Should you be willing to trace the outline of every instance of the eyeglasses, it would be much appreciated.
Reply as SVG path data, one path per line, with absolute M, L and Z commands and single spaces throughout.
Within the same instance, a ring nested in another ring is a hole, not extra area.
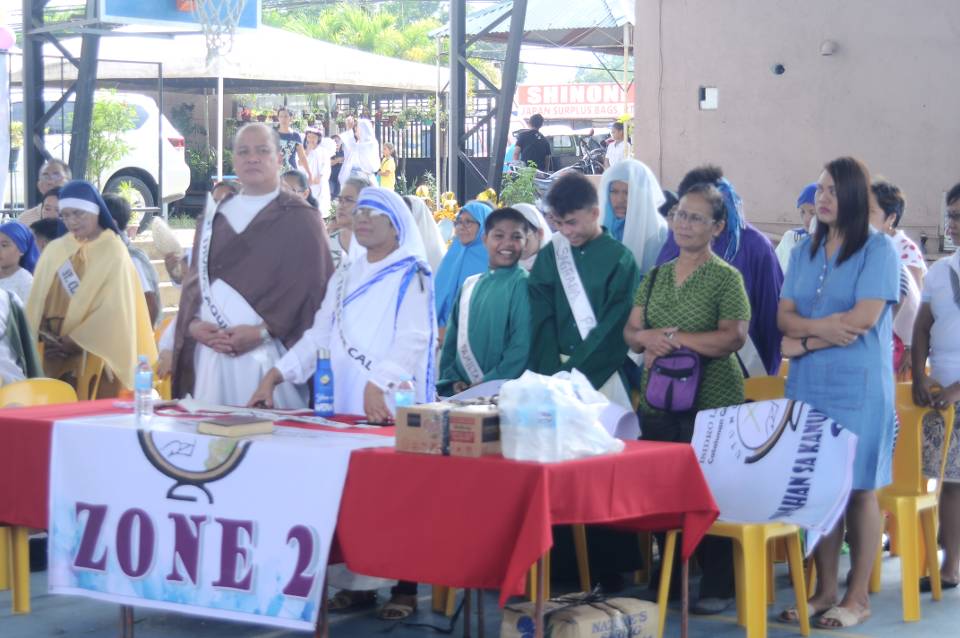
M 689 224 L 691 226 L 704 226 L 713 222 L 713 220 L 696 213 L 692 213 L 679 209 L 675 209 L 668 214 L 668 218 L 675 223 Z
M 948 210 L 946 214 L 947 220 L 952 223 L 960 223 L 960 210 L 952 211 Z
M 462 219 L 463 218 L 455 220 L 454 226 L 459 228 L 468 227 L 472 225 L 478 225 L 479 227 L 479 222 L 474 220 Z
M 42 172 L 39 174 L 39 178 L 48 181 L 56 181 L 65 179 L 65 174 L 61 172 Z
M 81 210 L 68 210 L 70 209 L 59 212 L 59 218 L 65 222 L 74 219 L 78 219 L 85 215 L 90 214 L 86 212 Z

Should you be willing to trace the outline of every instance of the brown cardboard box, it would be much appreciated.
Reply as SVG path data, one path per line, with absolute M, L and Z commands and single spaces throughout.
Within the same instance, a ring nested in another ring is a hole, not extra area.
M 471 405 L 454 408 L 449 414 L 449 455 L 477 457 L 501 453 L 500 434 L 500 420 L 498 407 L 493 405 Z
M 545 602 L 546 624 L 545 635 L 556 638 L 655 638 L 659 632 L 659 616 L 656 604 L 633 598 L 613 598 L 587 604 L 577 604 L 578 595 L 574 594 Z M 534 606 L 533 602 L 507 606 L 503 611 L 500 638 L 520 638 L 533 635 L 535 627 Z
M 429 454 L 449 454 L 449 423 L 448 418 L 450 410 L 456 406 L 445 402 L 437 402 L 398 408 L 396 417 L 395 448 L 399 451 Z
M 494 405 L 473 405 L 463 406 L 445 402 L 438 402 L 399 408 L 397 412 L 396 447 L 398 451 L 428 454 L 467 456 L 475 457 L 500 453 L 499 410 Z

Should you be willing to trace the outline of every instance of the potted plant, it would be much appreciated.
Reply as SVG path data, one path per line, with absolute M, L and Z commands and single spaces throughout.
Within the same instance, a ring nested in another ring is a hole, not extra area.
M 10 122 L 10 144 L 9 169 L 11 172 L 15 171 L 19 160 L 20 150 L 23 144 L 23 139 L 24 127 L 23 122 L 14 120 Z

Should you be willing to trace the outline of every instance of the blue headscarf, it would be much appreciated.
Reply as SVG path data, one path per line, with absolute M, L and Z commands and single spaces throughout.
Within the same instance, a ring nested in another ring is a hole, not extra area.
M 740 244 L 740 235 L 746 224 L 743 214 L 742 200 L 735 190 L 732 184 L 725 177 L 717 181 L 715 185 L 723 196 L 726 213 L 726 229 L 728 242 L 723 259 L 729 263 L 738 252 Z
M 19 261 L 19 266 L 32 273 L 39 257 L 39 252 L 32 232 L 27 226 L 18 221 L 11 221 L 0 225 L 0 232 L 6 235 L 15 243 L 22 255 Z
M 817 183 L 811 183 L 806 186 L 798 197 L 797 204 L 797 208 L 800 208 L 802 205 L 807 204 L 813 205 L 815 201 L 815 196 L 817 187 Z
M 60 193 L 59 206 L 61 211 L 68 208 L 78 209 L 93 214 L 97 214 L 99 226 L 106 230 L 111 230 L 119 235 L 120 231 L 117 225 L 98 190 L 89 182 L 82 180 L 73 180 L 65 184 L 61 189 Z
M 488 268 L 489 259 L 483 240 L 485 232 L 484 226 L 486 218 L 494 210 L 488 204 L 478 201 L 473 201 L 466 204 L 458 215 L 467 212 L 480 224 L 475 240 L 464 246 L 460 241 L 455 239 L 438 267 L 436 277 L 436 302 L 438 325 L 445 326 L 457 295 L 463 282 L 467 277 L 484 272 Z

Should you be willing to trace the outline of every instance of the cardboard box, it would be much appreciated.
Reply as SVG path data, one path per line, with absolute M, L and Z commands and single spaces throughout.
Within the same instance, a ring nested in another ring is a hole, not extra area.
M 476 457 L 500 453 L 499 410 L 494 405 L 456 405 L 445 401 L 401 408 L 397 410 L 396 449 L 400 451 L 427 454 L 466 456 Z
M 632 598 L 622 597 L 580 604 L 576 600 L 584 595 L 577 594 L 548 601 L 544 603 L 546 627 L 545 635 L 556 638 L 654 638 L 658 635 L 659 625 L 658 607 L 655 603 Z M 521 638 L 533 635 L 535 629 L 534 602 L 507 606 L 504 610 L 500 634 L 501 638 Z
M 449 412 L 448 418 L 449 426 L 449 455 L 477 457 L 501 453 L 500 434 L 500 420 L 498 407 L 493 405 L 469 405 L 455 408 Z

